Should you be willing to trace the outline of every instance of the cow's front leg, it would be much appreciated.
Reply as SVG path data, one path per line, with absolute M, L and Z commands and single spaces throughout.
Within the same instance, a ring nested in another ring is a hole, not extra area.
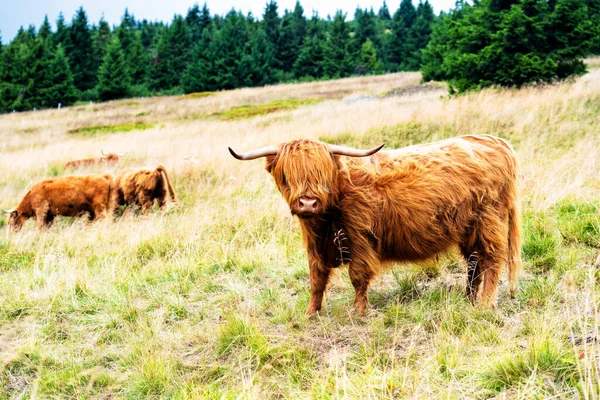
M 321 310 L 323 298 L 329 279 L 331 271 L 331 268 L 322 265 L 317 260 L 310 260 L 309 262 L 310 278 L 310 297 L 309 304 L 306 315 L 310 316 Z
M 363 264 L 357 264 L 351 263 L 349 267 L 349 276 L 355 291 L 355 297 L 354 306 L 359 313 L 359 314 L 364 315 L 369 308 L 368 293 L 368 289 L 370 282 L 374 275 L 374 274 L 369 267 Z

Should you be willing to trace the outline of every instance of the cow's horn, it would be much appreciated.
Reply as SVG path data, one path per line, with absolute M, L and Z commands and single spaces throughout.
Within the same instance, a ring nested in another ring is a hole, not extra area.
M 14 209 L 9 209 L 11 210 L 1 210 L 5 213 L 9 213 L 9 214 L 15 211 Z
M 258 158 L 269 156 L 277 155 L 279 150 L 277 146 L 268 146 L 240 154 L 236 153 L 231 147 L 228 147 L 229 151 L 233 157 L 239 160 L 252 160 Z
M 129 153 L 130 152 L 125 152 L 123 153 L 119 153 L 118 156 L 121 157 L 122 157 Z
M 103 151 L 103 150 L 102 148 L 101 150 L 101 154 L 104 156 L 108 155 Z
M 336 145 L 329 145 L 330 151 L 335 154 L 354 157 L 364 157 L 372 155 L 379 151 L 386 144 L 381 144 L 380 146 L 367 150 L 362 150 L 349 147 L 342 146 Z

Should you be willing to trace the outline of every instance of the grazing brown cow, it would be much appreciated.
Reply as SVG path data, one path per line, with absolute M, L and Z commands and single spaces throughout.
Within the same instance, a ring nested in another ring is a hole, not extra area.
M 109 204 L 110 194 L 113 178 L 109 173 L 104 175 L 72 176 L 48 179 L 34 184 L 15 210 L 3 210 L 10 214 L 8 224 L 11 230 L 19 231 L 28 218 L 36 217 L 38 228 L 49 227 L 56 216 L 79 216 L 88 213 L 90 221 L 106 215 Z
M 266 157 L 266 168 L 273 176 L 279 190 L 289 205 L 292 214 L 298 216 L 308 256 L 311 292 L 307 315 L 313 314 L 321 309 L 323 297 L 332 269 L 347 263 L 350 277 L 356 293 L 354 305 L 362 314 L 368 307 L 367 290 L 371 280 L 388 261 L 413 262 L 429 259 L 457 245 L 468 262 L 467 295 L 472 302 L 478 299 L 487 308 L 494 307 L 501 270 L 507 263 L 511 296 L 516 292 L 517 272 L 521 266 L 519 202 L 517 192 L 517 160 L 513 148 L 504 140 L 491 136 L 464 136 L 432 143 L 377 153 L 384 145 L 366 151 L 307 140 L 298 140 L 241 154 L 229 149 L 234 158 L 245 160 Z M 477 296 L 482 283 L 482 294 Z
M 116 153 L 106 153 L 103 151 L 101 151 L 103 157 L 81 159 L 77 160 L 73 160 L 66 163 L 64 167 L 74 169 L 79 168 L 86 167 L 94 165 L 111 165 L 116 164 L 119 160 L 119 158 L 125 156 L 128 152 L 118 154 Z
M 115 180 L 111 207 L 115 208 L 122 205 L 141 206 L 143 213 L 147 213 L 152 206 L 156 199 L 160 208 L 164 209 L 166 202 L 166 198 L 169 193 L 173 202 L 176 202 L 176 197 L 166 170 L 164 166 L 160 165 L 156 169 L 128 170 L 121 171 Z

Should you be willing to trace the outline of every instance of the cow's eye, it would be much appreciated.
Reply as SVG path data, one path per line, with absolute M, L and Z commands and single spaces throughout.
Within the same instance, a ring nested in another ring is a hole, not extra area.
M 285 175 L 282 175 L 281 177 L 281 181 L 282 185 L 287 186 L 287 181 Z

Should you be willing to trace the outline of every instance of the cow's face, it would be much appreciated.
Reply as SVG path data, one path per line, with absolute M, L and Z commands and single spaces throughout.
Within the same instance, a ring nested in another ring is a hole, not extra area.
M 335 198 L 335 189 L 337 181 L 337 176 L 340 166 L 338 157 L 332 154 L 326 144 L 304 140 L 297 140 L 282 145 L 277 155 L 267 157 L 267 171 L 271 173 L 274 178 L 278 188 L 289 205 L 292 214 L 304 219 L 321 214 L 333 205 Z
M 102 158 L 104 162 L 109 163 L 116 163 L 119 161 L 119 157 L 117 154 L 113 153 L 111 153 L 104 155 Z
M 13 210 L 15 211 L 10 212 L 8 219 L 8 225 L 10 230 L 14 232 L 18 232 L 20 230 L 27 219 L 27 218 L 23 213 L 19 213 L 17 210 Z

